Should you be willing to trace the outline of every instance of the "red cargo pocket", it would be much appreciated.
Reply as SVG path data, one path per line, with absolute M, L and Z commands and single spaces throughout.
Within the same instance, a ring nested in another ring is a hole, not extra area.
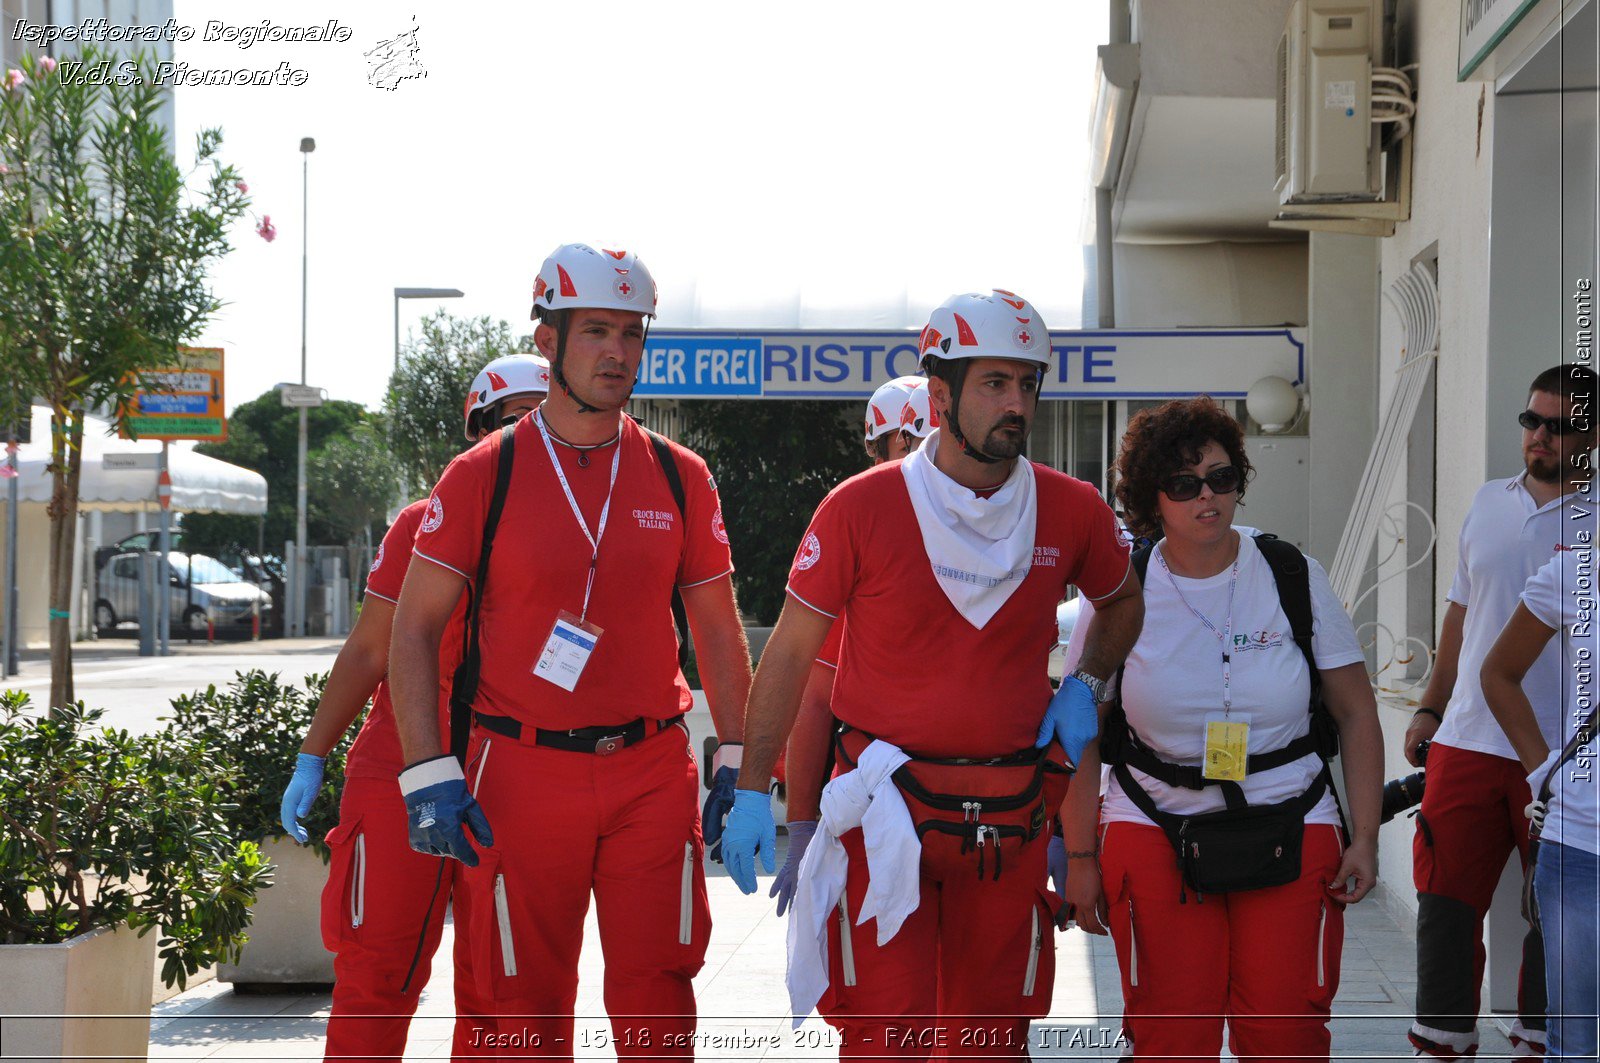
M 352 941 L 364 918 L 366 873 L 365 840 L 361 817 L 347 823 L 342 822 L 327 834 L 326 840 L 331 850 L 328 879 L 321 896 L 321 930 L 324 947 L 336 953 L 343 942 Z
M 1030 910 L 1030 927 L 1027 958 L 1022 985 L 1023 998 L 1049 997 L 1049 985 L 1040 986 L 1041 961 L 1045 958 L 1046 950 L 1054 951 L 1053 934 L 1056 927 L 1058 914 L 1062 907 L 1061 899 L 1051 890 L 1045 889 L 1039 891 Z M 1050 970 L 1052 965 L 1045 964 L 1045 969 Z

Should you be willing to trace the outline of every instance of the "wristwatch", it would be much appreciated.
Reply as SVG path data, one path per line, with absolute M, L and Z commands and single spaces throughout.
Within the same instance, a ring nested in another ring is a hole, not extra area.
M 1090 690 L 1094 697 L 1096 704 L 1103 703 L 1108 700 L 1109 695 L 1106 681 L 1090 674 L 1080 669 L 1072 672 L 1070 677 L 1078 680 L 1086 685 Z

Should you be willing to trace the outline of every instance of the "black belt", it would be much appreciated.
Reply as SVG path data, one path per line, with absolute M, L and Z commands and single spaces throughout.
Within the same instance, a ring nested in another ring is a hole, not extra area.
M 609 725 L 560 730 L 533 729 L 533 739 L 531 743 L 525 738 L 527 729 L 518 721 L 507 717 L 474 712 L 473 717 L 479 727 L 516 741 L 563 750 L 605 756 L 640 742 L 682 721 L 683 713 L 665 720 L 641 718 L 622 725 Z

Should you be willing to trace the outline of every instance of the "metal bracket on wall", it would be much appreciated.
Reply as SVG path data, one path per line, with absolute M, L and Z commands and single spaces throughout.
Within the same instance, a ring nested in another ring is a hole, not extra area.
M 1375 202 L 1311 204 L 1298 204 L 1267 223 L 1272 228 L 1328 232 L 1381 237 L 1393 236 L 1397 223 L 1409 220 L 1411 212 L 1412 167 L 1414 131 L 1384 153 L 1392 183 L 1386 182 L 1386 187 L 1394 189 L 1394 197 Z

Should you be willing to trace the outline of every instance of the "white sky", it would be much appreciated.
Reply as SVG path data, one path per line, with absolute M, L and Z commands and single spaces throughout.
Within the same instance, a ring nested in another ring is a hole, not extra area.
M 582 241 L 636 250 L 661 284 L 661 326 L 914 328 L 949 293 L 1003 286 L 1029 297 L 1055 329 L 1078 325 L 1082 266 L 1079 239 L 1095 46 L 1105 40 L 1105 0 L 998 4 L 861 0 L 797 5 L 626 1 L 515 4 L 215 3 L 175 0 L 177 22 L 196 27 L 196 40 L 175 45 L 175 59 L 199 67 L 275 68 L 282 59 L 310 73 L 305 86 L 178 88 L 176 99 L 179 162 L 188 163 L 197 129 L 221 126 L 224 156 L 248 181 L 256 212 L 271 215 L 279 237 L 269 246 L 243 224 L 213 280 L 224 307 L 200 342 L 228 349 L 228 407 L 300 374 L 301 136 L 317 138 L 310 164 L 309 380 L 337 397 L 379 406 L 393 359 L 393 287 L 460 287 L 463 300 L 401 302 L 402 334 L 433 308 L 506 319 L 524 331 L 536 265 L 559 242 Z M 203 43 L 205 22 L 319 24 L 333 11 L 354 32 L 348 44 Z M 384 92 L 367 84 L 365 50 L 410 28 L 415 16 L 425 77 Z

